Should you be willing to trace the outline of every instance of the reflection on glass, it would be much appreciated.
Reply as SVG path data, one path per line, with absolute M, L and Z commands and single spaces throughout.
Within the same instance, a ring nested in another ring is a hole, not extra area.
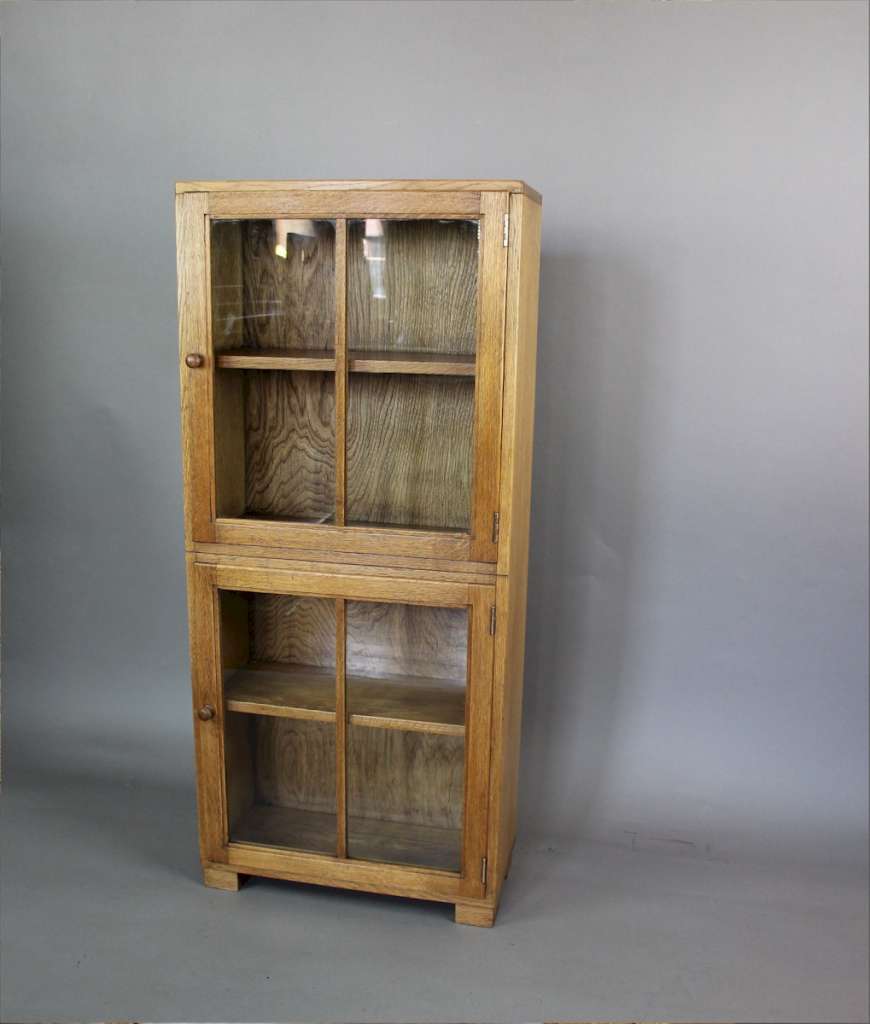
M 348 342 L 350 349 L 467 355 L 474 355 L 476 348 L 479 240 L 477 220 L 402 220 L 368 219 L 348 221 Z
M 215 350 L 254 349 L 324 350 L 334 347 L 335 270 L 334 266 L 335 226 L 333 221 L 283 218 L 271 220 L 217 220 L 212 222 L 210 243 L 213 339 Z

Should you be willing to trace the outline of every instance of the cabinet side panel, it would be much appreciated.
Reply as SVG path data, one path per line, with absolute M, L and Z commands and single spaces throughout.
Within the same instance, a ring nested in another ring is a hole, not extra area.
M 537 333 L 541 206 L 524 196 L 511 196 L 511 228 L 514 233 L 509 254 L 505 356 L 505 400 L 502 442 L 502 487 L 500 509 L 502 530 L 499 557 L 497 591 L 498 625 L 496 638 L 493 701 L 493 777 L 490 825 L 490 846 L 493 863 L 492 883 L 498 893 L 507 870 L 516 833 L 517 801 L 525 640 Z

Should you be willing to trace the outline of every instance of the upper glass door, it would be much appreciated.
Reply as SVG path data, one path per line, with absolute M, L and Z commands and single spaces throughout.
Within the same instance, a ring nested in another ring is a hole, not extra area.
M 336 549 L 495 561 L 493 516 L 497 506 L 505 257 L 501 241 L 503 194 L 484 196 L 462 196 L 459 208 L 477 215 L 459 215 L 449 195 L 441 199 L 447 215 L 411 215 L 405 195 L 391 203 L 381 196 L 377 216 L 341 216 L 340 203 L 335 216 L 305 216 L 299 200 L 287 203 L 287 216 L 250 216 L 251 202 L 236 204 L 244 216 L 207 216 L 208 318 L 213 368 L 210 393 L 213 446 L 213 490 L 210 534 L 193 539 L 305 547 L 305 528 L 329 528 Z M 220 213 L 234 213 L 233 203 L 223 202 Z M 320 196 L 320 211 L 331 205 Z M 390 217 L 393 205 L 404 212 Z

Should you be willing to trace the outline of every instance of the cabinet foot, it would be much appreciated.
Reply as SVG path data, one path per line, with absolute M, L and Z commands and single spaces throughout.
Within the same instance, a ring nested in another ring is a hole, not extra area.
M 210 866 L 203 866 L 203 880 L 205 885 L 209 887 L 226 891 L 238 891 L 242 882 L 239 874 L 235 871 L 227 869 Z
M 496 914 L 496 908 L 487 905 L 464 903 L 455 903 L 455 923 L 488 928 L 493 926 Z

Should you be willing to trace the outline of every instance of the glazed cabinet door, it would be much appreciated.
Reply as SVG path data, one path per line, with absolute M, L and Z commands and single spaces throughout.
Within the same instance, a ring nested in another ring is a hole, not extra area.
M 229 192 L 179 195 L 178 215 L 181 363 L 189 541 L 315 548 L 493 562 L 497 553 L 493 516 L 497 510 L 507 249 L 503 243 L 507 193 Z
M 493 641 L 488 628 L 495 591 L 489 586 L 350 577 L 194 564 L 191 594 L 195 697 L 203 858 L 213 862 L 244 863 L 252 854 L 284 866 L 300 856 L 315 854 L 339 865 L 344 877 L 384 868 L 437 882 L 440 891 L 473 898 L 484 894 L 489 774 Z

